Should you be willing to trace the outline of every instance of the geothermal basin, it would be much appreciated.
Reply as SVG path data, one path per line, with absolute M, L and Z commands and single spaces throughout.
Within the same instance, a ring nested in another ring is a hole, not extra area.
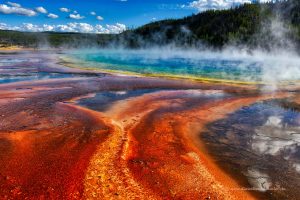
M 279 75 L 267 76 L 273 62 L 269 56 L 264 63 L 262 58 L 247 56 L 242 59 L 224 54 L 214 54 L 189 52 L 185 54 L 179 51 L 159 56 L 153 52 L 135 51 L 108 50 L 59 52 L 58 51 L 19 51 L 0 54 L 0 199 L 299 199 L 299 192 L 295 189 L 299 184 L 299 164 L 300 102 L 297 58 L 291 59 L 285 73 L 278 73 L 281 69 L 277 67 L 273 68 Z

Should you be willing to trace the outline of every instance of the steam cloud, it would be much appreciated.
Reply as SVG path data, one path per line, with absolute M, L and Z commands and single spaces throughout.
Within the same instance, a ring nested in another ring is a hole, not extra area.
M 162 62 L 174 69 L 174 76 L 179 70 L 181 76 L 189 75 L 194 76 L 193 72 L 188 66 L 196 66 L 193 70 L 204 63 L 212 68 L 216 68 L 221 69 L 217 72 L 222 74 L 222 66 L 224 69 L 224 73 L 232 70 L 232 73 L 226 74 L 225 78 L 228 79 L 235 80 L 236 76 L 234 73 L 236 69 L 244 73 L 240 75 L 241 79 L 250 82 L 255 82 L 259 81 L 267 85 L 262 89 L 275 90 L 279 84 L 286 83 L 294 83 L 296 81 L 300 80 L 300 57 L 296 53 L 283 50 L 278 50 L 273 52 L 269 52 L 261 50 L 254 50 L 242 49 L 231 46 L 219 51 L 192 49 L 184 49 L 176 48 L 172 46 L 147 48 L 136 50 L 131 50 L 121 47 L 117 49 L 112 48 L 101 50 L 79 50 L 80 54 L 85 55 L 104 55 L 108 60 L 112 59 L 116 59 L 120 61 L 120 66 L 117 66 L 118 69 L 123 70 L 121 65 L 135 62 L 135 65 L 154 66 L 145 68 L 145 73 L 155 74 L 160 73 L 155 66 L 159 66 L 158 62 Z M 87 63 L 87 65 L 93 65 L 93 67 L 97 67 L 97 63 Z M 247 73 L 253 71 L 251 68 L 259 70 L 257 73 Z M 223 63 L 229 62 L 234 64 L 229 66 Z M 225 67 L 231 67 L 229 70 Z M 218 71 L 211 71 L 214 73 Z M 179 62 L 179 64 L 173 62 Z M 173 74 L 171 70 L 170 74 Z

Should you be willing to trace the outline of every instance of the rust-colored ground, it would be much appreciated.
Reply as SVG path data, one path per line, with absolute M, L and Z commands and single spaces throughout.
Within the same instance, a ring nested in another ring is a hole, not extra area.
M 237 182 L 225 174 L 219 167 L 215 165 L 212 158 L 206 152 L 197 136 L 204 129 L 206 124 L 215 121 L 240 108 L 261 100 L 286 96 L 286 94 L 276 94 L 238 98 L 234 97 L 224 100 L 209 101 L 199 98 L 192 100 L 188 96 L 190 92 L 181 91 L 161 92 L 142 96 L 125 102 L 118 103 L 105 114 L 112 120 L 115 127 L 115 132 L 104 144 L 99 146 L 97 152 L 93 157 L 87 173 L 85 192 L 85 196 L 90 199 L 105 198 L 132 199 L 136 198 L 147 199 L 256 199 L 250 193 L 233 189 L 240 187 Z M 190 109 L 186 109 L 186 102 L 192 101 L 193 105 Z M 127 189 L 128 185 L 134 186 Z
M 300 97 L 294 97 L 288 92 L 267 93 L 261 94 L 251 86 L 244 87 L 213 85 L 205 83 L 145 78 L 107 76 L 97 77 L 68 78 L 5 84 L 0 84 L 0 199 L 253 199 L 258 198 L 248 191 L 231 190 L 239 187 L 238 182 L 221 170 L 207 152 L 198 136 L 205 130 L 205 125 L 222 118 L 240 108 L 262 100 L 274 98 L 292 97 L 298 101 Z M 92 97 L 94 93 L 102 91 L 111 91 L 156 88 L 166 89 L 115 102 L 105 112 L 98 112 L 76 105 L 75 100 L 82 98 Z

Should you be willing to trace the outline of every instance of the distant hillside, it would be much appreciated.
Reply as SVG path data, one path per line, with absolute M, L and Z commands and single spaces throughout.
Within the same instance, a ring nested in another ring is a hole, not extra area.
M 10 46 L 15 45 L 19 46 L 35 48 L 50 47 L 59 48 L 57 47 L 66 48 L 70 48 L 91 47 L 108 46 L 111 41 L 116 37 L 116 35 L 104 34 L 94 34 L 72 33 L 68 33 L 46 32 L 39 33 L 33 32 L 24 32 L 4 30 L 0 30 L 0 46 Z
M 123 46 L 131 48 L 137 48 L 150 46 L 171 45 L 183 47 L 207 47 L 220 48 L 226 45 L 244 45 L 255 48 L 260 47 L 266 49 L 270 49 L 276 46 L 288 47 L 295 44 L 300 47 L 300 0 L 288 0 L 276 3 L 260 4 L 246 4 L 233 9 L 216 11 L 212 10 L 204 12 L 181 19 L 174 20 L 174 19 L 159 21 L 148 24 L 133 30 L 129 30 L 118 35 L 99 34 L 61 33 L 45 32 L 47 33 L 26 33 L 14 31 L 0 31 L 0 45 L 16 45 L 36 48 L 45 46 L 56 47 L 68 47 L 72 48 L 87 47 L 92 47 Z
M 228 44 L 241 44 L 254 47 L 271 48 L 269 43 L 285 46 L 287 41 L 286 38 L 300 45 L 300 0 L 289 0 L 283 2 L 263 4 L 246 4 L 233 9 L 216 11 L 212 10 L 204 12 L 181 19 L 175 20 L 165 20 L 152 23 L 143 26 L 135 30 L 126 32 L 122 34 L 124 38 L 123 41 L 127 41 L 129 46 L 141 46 L 157 44 L 164 45 L 171 44 L 179 46 L 192 46 L 203 45 L 217 47 L 221 47 Z

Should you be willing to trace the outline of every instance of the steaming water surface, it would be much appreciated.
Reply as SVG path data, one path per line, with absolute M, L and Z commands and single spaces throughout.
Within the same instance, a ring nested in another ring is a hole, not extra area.
M 161 49 L 154 50 L 108 50 L 86 51 L 80 51 L 68 52 L 68 56 L 80 63 L 81 66 L 96 68 L 103 70 L 134 73 L 149 75 L 159 75 L 194 78 L 206 78 L 253 82 L 266 82 L 291 81 L 300 80 L 300 59 L 296 56 L 291 56 L 287 57 L 285 54 L 271 55 L 265 55 L 258 53 L 250 55 L 246 54 L 227 52 L 206 52 L 184 51 L 177 51 Z

